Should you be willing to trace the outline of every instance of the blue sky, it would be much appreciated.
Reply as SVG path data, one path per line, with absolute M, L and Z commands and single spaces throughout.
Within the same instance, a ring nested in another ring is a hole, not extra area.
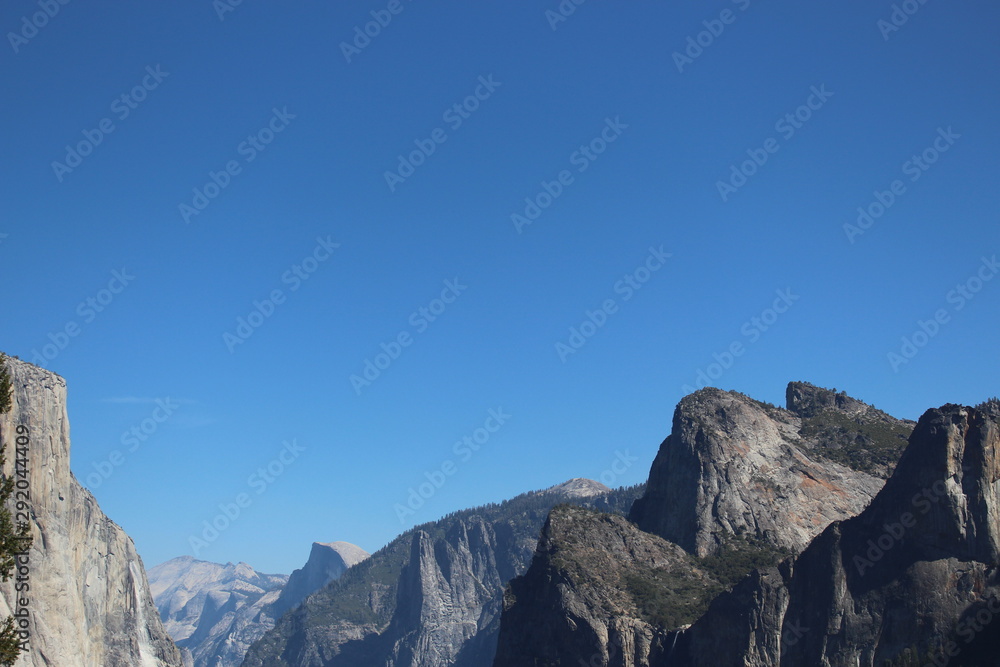
M 243 3 L 220 14 L 220 3 L 69 3 L 47 18 L 42 3 L 19 0 L 1 8 L 4 215 L 0 219 L 0 275 L 5 283 L 0 349 L 44 364 L 69 380 L 74 472 L 133 538 L 148 566 L 184 553 L 219 562 L 243 560 L 264 571 L 288 572 L 305 561 L 311 541 L 347 540 L 373 552 L 405 528 L 451 511 L 585 476 L 624 485 L 643 481 L 680 397 L 705 373 L 714 385 L 782 404 L 786 382 L 799 379 L 844 390 L 904 418 L 947 402 L 975 403 L 997 393 L 997 224 L 997 5 L 971 2 L 903 3 L 894 19 L 892 2 L 585 2 L 558 21 L 559 3 Z M 195 550 L 192 541 L 212 522 L 229 526 Z M 417 508 L 409 490 L 444 480 Z M 875 215 L 856 229 L 859 206 Z

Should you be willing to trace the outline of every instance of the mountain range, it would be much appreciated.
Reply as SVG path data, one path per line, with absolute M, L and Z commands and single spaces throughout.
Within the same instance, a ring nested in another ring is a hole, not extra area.
M 498 667 L 591 665 L 601 667 L 820 665 L 833 666 L 1000 665 L 1000 426 L 1000 401 L 992 399 L 974 407 L 949 404 L 927 410 L 918 422 L 897 419 L 843 393 L 793 381 L 781 408 L 735 392 L 706 388 L 684 397 L 674 411 L 671 433 L 660 445 L 646 484 L 613 490 L 585 478 L 452 514 L 408 530 L 371 556 L 347 542 L 313 543 L 306 565 L 289 575 L 261 574 L 245 563 L 216 564 L 179 556 L 146 572 L 130 538 L 106 516 L 70 472 L 65 380 L 50 372 L 10 358 L 11 408 L 0 417 L 0 443 L 11 452 L 3 472 L 26 480 L 31 489 L 29 525 L 34 541 L 26 557 L 32 597 L 25 617 L 26 651 L 16 664 L 36 666 L 247 667 Z M 11 580 L 0 585 L 0 616 L 19 614 L 24 607 Z

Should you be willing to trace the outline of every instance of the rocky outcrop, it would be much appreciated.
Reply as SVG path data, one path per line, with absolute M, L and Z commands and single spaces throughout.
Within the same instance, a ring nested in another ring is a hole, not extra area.
M 249 645 L 273 627 L 276 616 L 270 609 L 289 576 L 261 574 L 245 563 L 220 565 L 186 556 L 173 559 L 149 569 L 150 588 L 166 630 L 185 654 L 185 663 L 194 667 L 235 667 L 241 663 Z
M 70 446 L 65 380 L 53 373 L 12 358 L 7 362 L 13 381 L 13 409 L 0 416 L 0 438 L 7 456 L 6 476 L 14 472 L 18 434 L 28 437 L 27 478 L 30 486 L 30 523 L 33 539 L 26 575 L 30 577 L 27 630 L 29 650 L 17 661 L 18 667 L 181 667 L 181 655 L 162 626 L 151 596 L 141 559 L 128 535 L 102 512 L 93 496 L 79 484 L 70 471 Z M 15 606 L 14 579 L 0 586 L 0 618 L 12 614 Z
M 915 422 L 898 419 L 847 395 L 800 382 L 791 382 L 786 389 L 787 410 L 801 419 L 799 429 L 800 445 L 811 454 L 884 479 L 889 477 L 907 444 Z
M 667 663 L 675 640 L 668 631 L 694 621 L 705 609 L 712 595 L 720 589 L 719 582 L 683 549 L 654 535 L 639 530 L 622 517 L 604 514 L 576 507 L 559 506 L 550 513 L 529 571 L 511 582 L 506 595 L 495 665 L 506 667 L 529 665 L 596 665 L 622 667 Z
M 505 584 L 528 567 L 546 516 L 553 506 L 565 502 L 611 508 L 628 506 L 641 490 L 634 488 L 596 496 L 583 495 L 581 489 L 601 490 L 594 482 L 576 482 L 564 488 L 526 494 L 506 502 L 460 512 L 408 531 L 284 616 L 275 628 L 249 650 L 244 664 L 250 667 L 307 666 L 356 667 L 368 664 L 389 667 L 485 667 L 493 663 Z
M 308 561 L 302 568 L 294 571 L 283 588 L 272 609 L 274 617 L 279 617 L 287 611 L 299 605 L 307 597 L 341 576 L 348 568 L 368 558 L 370 554 L 355 545 L 345 542 L 335 542 L 331 543 L 313 543 Z
M 967 407 L 948 405 L 923 414 L 892 477 L 868 508 L 857 517 L 830 525 L 801 555 L 778 568 L 757 574 L 717 600 L 687 634 L 685 665 L 885 665 L 995 665 L 1000 663 L 1000 634 L 997 630 L 1000 613 L 1000 432 L 995 415 Z
M 701 557 L 718 552 L 730 535 L 746 537 L 798 553 L 831 522 L 853 516 L 862 510 L 883 485 L 882 479 L 820 457 L 802 441 L 802 419 L 795 413 L 755 401 L 744 395 L 709 388 L 684 397 L 675 410 L 671 435 L 663 442 L 652 465 L 645 495 L 633 505 L 629 518 L 643 530 L 658 535 Z M 848 399 L 842 408 L 852 410 L 865 404 Z M 814 400 L 809 404 L 817 410 L 826 409 Z

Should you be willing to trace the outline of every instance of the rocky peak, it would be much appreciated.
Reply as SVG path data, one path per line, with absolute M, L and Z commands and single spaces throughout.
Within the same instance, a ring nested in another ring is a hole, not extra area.
M 786 389 L 786 406 L 789 411 L 804 419 L 809 418 L 828 410 L 835 410 L 851 416 L 865 413 L 870 409 L 868 405 L 849 396 L 843 391 L 839 393 L 804 382 L 790 382 Z
M 731 535 L 743 536 L 798 553 L 830 522 L 852 516 L 863 509 L 882 485 L 882 481 L 870 475 L 827 460 L 820 460 L 801 445 L 801 420 L 792 413 L 752 399 L 740 393 L 707 388 L 684 397 L 675 410 L 671 434 L 664 440 L 652 465 L 645 495 L 633 505 L 630 517 L 641 529 L 658 535 L 701 557 L 717 552 Z
M 368 553 L 355 545 L 345 542 L 320 543 L 313 542 L 309 558 L 305 565 L 292 573 L 273 607 L 272 612 L 278 618 L 287 611 L 297 606 L 307 597 L 342 575 L 347 569 L 369 557 Z
M 544 493 L 556 493 L 561 494 L 569 498 L 584 498 L 611 492 L 611 489 L 605 485 L 597 481 L 584 478 L 575 478 L 545 490 Z

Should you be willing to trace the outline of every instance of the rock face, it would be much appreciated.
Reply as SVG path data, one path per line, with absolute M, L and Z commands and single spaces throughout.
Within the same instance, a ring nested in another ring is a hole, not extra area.
M 730 535 L 749 537 L 794 552 L 799 552 L 831 522 L 858 514 L 883 485 L 883 479 L 825 459 L 818 443 L 805 443 L 801 432 L 803 421 L 796 413 L 757 402 L 739 393 L 706 388 L 683 398 L 675 410 L 672 433 L 662 444 L 651 468 L 646 493 L 633 507 L 629 518 L 641 529 L 658 535 L 701 557 L 716 553 Z M 854 410 L 864 404 L 849 398 L 842 409 Z M 814 398 L 821 392 L 809 392 Z
M 150 569 L 149 574 L 150 589 L 166 630 L 185 654 L 185 663 L 197 667 L 234 667 L 240 664 L 249 645 L 273 626 L 275 616 L 268 609 L 277 599 L 280 589 L 288 579 L 287 575 L 261 574 L 245 563 L 220 565 L 185 556 L 173 559 Z
M 313 543 L 309 559 L 303 568 L 294 571 L 283 588 L 272 609 L 273 615 L 276 619 L 290 609 L 298 606 L 307 597 L 341 576 L 348 568 L 368 558 L 370 554 L 355 545 L 345 542 L 335 542 L 331 543 Z
M 894 474 L 873 502 L 860 516 L 830 525 L 801 555 L 778 568 L 754 575 L 731 593 L 721 596 L 688 633 L 686 665 L 941 665 L 1000 665 L 1000 635 L 997 631 L 1000 608 L 1000 452 L 1000 432 L 995 414 L 971 408 L 949 405 L 924 413 Z
M 29 650 L 16 662 L 19 667 L 181 667 L 181 655 L 162 626 L 152 599 L 143 565 L 129 536 L 102 512 L 93 496 L 79 484 L 69 469 L 70 444 L 65 381 L 53 373 L 12 358 L 7 361 L 13 384 L 13 408 L 0 417 L 0 438 L 8 458 L 4 474 L 13 474 L 18 426 L 28 430 L 28 461 L 33 545 L 30 550 L 28 611 Z M 12 614 L 15 603 L 13 579 L 0 586 L 0 618 Z
M 458 512 L 438 522 L 425 524 L 407 532 L 281 618 L 276 627 L 249 650 L 244 664 L 250 667 L 305 666 L 359 667 L 372 664 L 388 667 L 485 667 L 493 663 L 504 589 L 510 579 L 526 570 L 549 509 L 562 502 L 590 505 L 608 511 L 623 511 L 641 492 L 636 487 L 597 496 L 581 496 L 581 489 L 601 490 L 598 484 L 575 482 L 567 488 L 526 494 L 500 504 Z

